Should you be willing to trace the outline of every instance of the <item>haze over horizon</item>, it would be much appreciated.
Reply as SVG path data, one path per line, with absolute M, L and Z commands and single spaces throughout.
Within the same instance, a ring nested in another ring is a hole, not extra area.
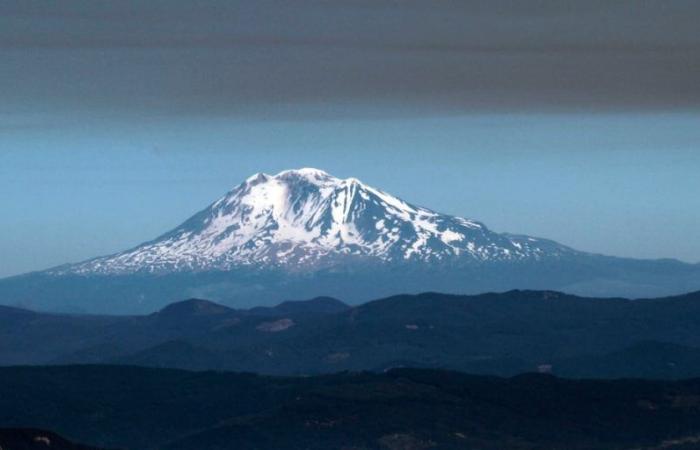
M 543 2 L 526 9 L 516 1 L 424 2 L 419 1 L 331 2 L 197 2 L 95 2 L 71 0 L 53 4 L 29 1 L 0 4 L 0 91 L 0 194 L 3 217 L 0 228 L 0 278 L 124 250 L 167 231 L 256 172 L 276 173 L 287 168 L 316 167 L 343 178 L 352 176 L 410 202 L 441 212 L 480 220 L 492 229 L 549 238 L 581 250 L 620 256 L 700 261 L 700 239 L 696 239 L 700 215 L 700 58 L 700 4 L 692 1 Z

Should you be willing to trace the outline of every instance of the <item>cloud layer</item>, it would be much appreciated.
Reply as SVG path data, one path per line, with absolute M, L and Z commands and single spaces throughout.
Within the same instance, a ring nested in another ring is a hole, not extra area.
M 103 114 L 249 116 L 280 118 L 330 117 L 350 115 L 437 115 L 492 111 L 533 111 L 662 110 L 696 109 L 700 104 L 700 4 L 696 1 L 651 0 L 521 1 L 344 0 L 252 1 L 75 1 L 47 2 L 24 0 L 0 4 L 0 85 L 4 88 L 2 112 L 42 113 L 83 112 Z

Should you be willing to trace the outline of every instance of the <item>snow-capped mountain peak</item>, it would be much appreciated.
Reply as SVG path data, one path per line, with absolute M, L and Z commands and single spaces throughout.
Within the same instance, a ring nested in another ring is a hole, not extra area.
M 353 178 L 339 179 L 319 169 L 305 168 L 284 171 L 274 176 L 262 173 L 251 176 L 220 199 L 173 230 L 152 241 L 121 253 L 62 268 L 61 273 L 96 274 L 120 274 L 146 272 L 228 270 L 239 267 L 282 268 L 294 272 L 348 264 L 357 261 L 374 261 L 379 263 L 459 261 L 469 263 L 492 261 L 535 259 L 571 252 L 569 248 L 544 240 L 499 234 L 488 230 L 483 224 L 469 219 L 444 215 L 413 205 Z

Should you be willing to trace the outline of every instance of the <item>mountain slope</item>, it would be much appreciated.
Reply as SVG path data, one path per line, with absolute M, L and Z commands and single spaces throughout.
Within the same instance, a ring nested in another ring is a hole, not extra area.
M 568 248 L 545 240 L 494 233 L 477 221 L 439 214 L 424 208 L 414 206 L 352 178 L 341 180 L 315 168 L 283 172 L 275 176 L 260 174 L 254 175 L 220 199 L 173 230 L 154 240 L 122 253 L 54 270 L 54 274 L 113 275 L 143 272 L 160 273 L 185 271 L 229 270 L 236 267 L 281 268 L 288 270 L 313 270 L 333 266 L 350 259 L 371 260 L 385 262 L 433 262 L 449 259 L 465 261 L 504 261 L 549 258 L 576 253 Z
M 114 313 L 147 313 L 182 298 L 208 298 L 237 308 L 276 304 L 285 299 L 331 296 L 355 303 L 393 294 L 432 291 L 466 294 L 517 289 L 549 289 L 590 296 L 651 297 L 673 295 L 700 289 L 700 266 L 669 260 L 637 260 L 604 256 L 578 251 L 549 240 L 495 232 L 475 220 L 445 215 L 411 204 L 352 178 L 342 180 L 315 169 L 300 169 L 271 176 L 257 173 L 202 211 L 160 237 L 123 252 L 45 271 L 0 280 L 0 304 L 68 312 Z

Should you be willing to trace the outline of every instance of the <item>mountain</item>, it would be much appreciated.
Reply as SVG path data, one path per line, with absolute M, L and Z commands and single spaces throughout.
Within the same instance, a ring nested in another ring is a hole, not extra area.
M 330 298 L 283 303 L 270 308 L 234 309 L 196 298 L 170 305 L 153 314 L 138 316 L 108 316 L 35 313 L 8 308 L 0 309 L 0 365 L 91 364 L 111 364 L 177 368 L 195 370 L 231 370 L 280 375 L 302 375 L 362 370 L 383 371 L 393 367 L 441 368 L 475 373 L 508 376 L 541 369 L 566 377 L 622 377 L 675 379 L 700 375 L 700 292 L 657 299 L 585 298 L 549 291 L 512 291 L 507 293 L 460 296 L 431 293 L 395 296 L 352 307 Z
M 255 267 L 259 269 L 280 268 L 291 271 L 308 271 L 331 267 L 350 261 L 434 263 L 454 259 L 471 262 L 492 261 L 509 261 L 560 257 L 575 251 L 546 240 L 499 234 L 472 220 L 444 215 L 412 205 L 352 178 L 341 180 L 317 169 L 302 169 L 294 171 L 285 171 L 275 176 L 260 174 L 254 175 L 220 199 L 173 230 L 156 239 L 125 252 L 49 271 L 50 274 L 111 275 L 200 271 L 225 271 L 240 267 Z
M 128 313 L 153 311 L 176 299 L 200 296 L 238 307 L 270 304 L 290 297 L 301 298 L 329 295 L 355 303 L 399 292 L 413 293 L 429 290 L 463 293 L 502 291 L 516 288 L 553 289 L 586 295 L 648 297 L 677 294 L 700 288 L 700 266 L 669 260 L 648 261 L 609 257 L 582 252 L 546 239 L 494 232 L 478 221 L 441 214 L 409 203 L 353 178 L 339 179 L 315 168 L 284 171 L 274 176 L 257 173 L 218 200 L 166 234 L 124 252 L 0 281 L 0 303 L 48 310 Z
M 272 377 L 226 372 L 191 372 L 175 370 L 109 366 L 68 366 L 60 367 L 0 367 L 0 427 L 42 427 L 80 441 L 104 447 L 147 450 L 296 449 L 322 450 L 363 449 L 372 450 L 471 449 L 494 450 L 684 450 L 697 449 L 700 435 L 700 379 L 678 381 L 608 380 L 566 380 L 547 375 L 527 374 L 511 378 L 486 377 L 439 370 L 393 369 L 383 373 L 347 373 L 310 377 Z
M 304 315 L 321 315 L 337 313 L 346 311 L 351 308 L 341 301 L 330 297 L 318 297 L 313 299 L 304 301 L 285 301 L 276 306 L 271 308 L 267 307 L 257 307 L 250 310 L 251 313 L 263 315 L 287 315 L 291 316 Z
M 155 314 L 158 318 L 168 318 L 170 319 L 188 321 L 193 319 L 193 317 L 208 316 L 220 316 L 235 313 L 235 310 L 227 307 L 207 300 L 197 299 L 190 299 L 183 301 L 174 303 L 167 306 Z

